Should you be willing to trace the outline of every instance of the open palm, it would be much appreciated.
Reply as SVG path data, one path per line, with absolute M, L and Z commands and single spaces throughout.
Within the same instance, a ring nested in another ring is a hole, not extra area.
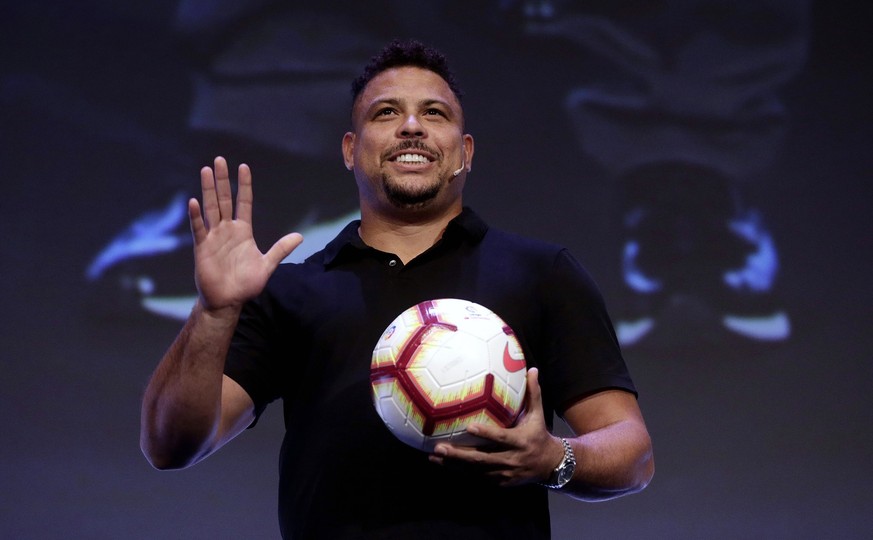
M 302 242 L 302 236 L 296 233 L 289 234 L 280 239 L 265 254 L 259 250 L 253 236 L 252 225 L 252 208 L 253 196 L 251 171 L 247 165 L 240 165 L 238 173 L 238 189 L 235 215 L 227 164 L 225 158 L 217 157 L 214 162 L 214 170 L 208 166 L 201 169 L 201 182 L 203 206 L 195 199 L 189 200 L 188 209 L 194 243 L 195 269 L 195 278 L 201 301 L 206 308 L 214 310 L 239 307 L 247 300 L 259 294 L 278 264 Z

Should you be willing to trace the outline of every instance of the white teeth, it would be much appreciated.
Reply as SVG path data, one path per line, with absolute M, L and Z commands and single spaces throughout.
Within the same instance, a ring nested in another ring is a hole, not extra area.
M 402 154 L 396 158 L 396 162 L 407 163 L 428 163 L 429 161 L 426 157 L 418 154 Z

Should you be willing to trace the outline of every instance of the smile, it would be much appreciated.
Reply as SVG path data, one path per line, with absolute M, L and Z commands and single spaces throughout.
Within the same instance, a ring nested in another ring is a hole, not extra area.
M 401 154 L 395 157 L 392 161 L 405 164 L 426 164 L 432 161 L 425 156 L 419 154 L 405 153 L 406 154 Z

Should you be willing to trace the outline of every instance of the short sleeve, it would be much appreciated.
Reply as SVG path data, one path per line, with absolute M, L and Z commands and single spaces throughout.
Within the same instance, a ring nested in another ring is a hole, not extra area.
M 550 390 L 551 400 L 559 414 L 578 400 L 599 391 L 609 389 L 622 389 L 636 394 L 636 390 L 629 373 L 599 289 L 589 274 L 566 249 L 562 249 L 555 257 L 550 275 L 544 284 L 542 294 L 545 301 L 545 314 L 549 337 L 547 341 L 547 353 L 541 368 L 544 387 Z
M 254 402 L 256 419 L 263 412 L 268 404 L 280 397 L 281 368 L 277 361 L 277 342 L 274 338 L 275 334 L 275 320 L 272 316 L 271 305 L 267 296 L 263 295 L 245 304 L 233 336 L 225 363 L 224 374 L 234 380 L 247 392 Z

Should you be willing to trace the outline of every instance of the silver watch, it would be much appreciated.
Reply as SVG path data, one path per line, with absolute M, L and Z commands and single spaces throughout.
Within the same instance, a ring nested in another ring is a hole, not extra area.
M 564 438 L 560 438 L 564 448 L 564 455 L 562 460 L 552 472 L 547 481 L 542 484 L 546 487 L 552 489 L 561 489 L 570 481 L 574 473 L 576 462 L 573 450 L 569 442 Z

